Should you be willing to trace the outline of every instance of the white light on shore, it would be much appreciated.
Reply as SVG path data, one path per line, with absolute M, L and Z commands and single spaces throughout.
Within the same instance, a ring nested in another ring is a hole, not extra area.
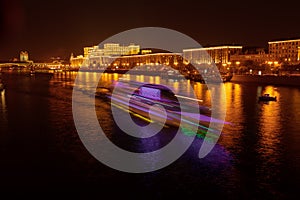
M 263 73 L 260 71 L 258 71 L 258 75 L 261 75 Z

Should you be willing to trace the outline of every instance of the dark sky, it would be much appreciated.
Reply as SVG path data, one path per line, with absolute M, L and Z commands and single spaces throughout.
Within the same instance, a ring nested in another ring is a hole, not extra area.
M 148 26 L 153 26 L 174 29 L 191 37 L 202 45 L 239 44 L 250 46 L 266 46 L 269 40 L 280 38 L 300 37 L 300 13 L 299 0 L 269 1 L 240 1 L 186 0 L 178 1 L 162 0 L 158 1 L 154 0 L 133 0 L 129 1 L 95 0 L 74 1 L 64 0 L 0 0 L 0 60 L 7 60 L 18 56 L 21 50 L 27 50 L 31 60 L 44 60 L 54 57 L 68 58 L 72 52 L 76 55 L 81 54 L 84 46 L 96 45 L 112 35 L 129 29 Z

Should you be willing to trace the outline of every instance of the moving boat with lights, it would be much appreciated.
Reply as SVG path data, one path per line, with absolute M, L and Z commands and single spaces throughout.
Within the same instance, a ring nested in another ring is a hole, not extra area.
M 271 94 L 265 94 L 259 97 L 259 101 L 277 101 L 277 97 L 275 96 L 273 97 L 269 95 Z
M 118 81 L 115 87 L 114 95 L 110 96 L 112 105 L 120 108 L 125 111 L 131 112 L 139 115 L 146 119 L 149 122 L 156 122 L 163 123 L 170 126 L 191 129 L 195 129 L 195 127 L 202 133 L 210 130 L 209 125 L 211 122 L 218 123 L 227 123 L 222 120 L 215 119 L 211 117 L 211 109 L 205 106 L 201 105 L 202 100 L 174 94 L 169 88 L 163 85 L 137 82 Z

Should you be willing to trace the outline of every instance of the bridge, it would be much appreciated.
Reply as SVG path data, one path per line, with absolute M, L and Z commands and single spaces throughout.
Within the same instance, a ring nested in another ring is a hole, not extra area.
M 27 67 L 32 66 L 33 63 L 29 62 L 2 62 L 4 63 L 0 63 L 0 67 Z
M 61 69 L 65 68 L 69 66 L 68 64 L 54 63 L 55 62 L 47 63 L 42 63 L 24 62 L 0 62 L 0 69 L 3 68 L 19 68 L 42 69 Z

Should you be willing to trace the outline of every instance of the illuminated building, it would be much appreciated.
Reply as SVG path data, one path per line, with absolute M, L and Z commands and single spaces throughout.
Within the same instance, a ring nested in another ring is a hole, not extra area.
M 23 62 L 27 62 L 29 59 L 28 52 L 26 51 L 21 51 L 20 54 L 20 61 Z
M 121 56 L 117 58 L 113 61 L 112 65 L 116 65 L 124 68 L 137 66 L 163 66 L 161 65 L 170 66 L 177 66 L 178 64 L 184 62 L 180 53 L 153 53 L 151 54 L 133 55 L 125 56 Z
M 127 55 L 131 55 L 138 54 L 140 51 L 140 47 L 139 45 L 131 44 L 128 46 L 120 46 L 119 44 L 115 43 L 106 43 L 108 44 L 104 44 L 103 53 L 106 56 L 114 56 Z
M 269 55 L 270 54 L 244 54 L 240 55 L 232 55 L 231 58 L 231 62 L 241 61 L 239 62 L 251 61 L 249 60 L 259 63 L 264 63 L 270 61 L 271 59 Z
M 291 40 L 272 41 L 268 42 L 269 46 L 269 53 L 272 59 L 281 62 L 287 62 L 292 64 L 300 61 L 299 55 L 300 39 L 293 39 Z
M 88 47 L 84 47 L 84 57 L 93 56 L 115 56 L 132 55 L 139 54 L 140 50 L 140 46 L 139 45 L 131 44 L 127 46 L 121 46 L 120 44 L 116 43 L 107 43 L 103 45 L 103 49 L 99 48 L 99 46 Z
M 71 66 L 75 67 L 79 67 L 83 64 L 90 67 L 94 67 L 105 66 L 112 62 L 115 58 L 116 56 L 133 55 L 139 54 L 140 50 L 140 46 L 139 45 L 131 44 L 127 46 L 121 46 L 120 44 L 114 43 L 107 43 L 103 45 L 103 49 L 99 48 L 99 46 L 88 47 L 84 47 L 84 56 L 81 55 L 74 57 L 73 53 L 70 58 L 70 60 Z
M 85 57 L 81 55 L 74 57 L 73 53 L 72 52 L 70 59 L 70 65 L 73 67 L 80 67 L 84 61 L 85 59 Z
M 141 54 L 148 54 L 152 53 L 152 50 L 150 49 L 143 49 L 142 51 L 141 49 Z
M 98 48 L 98 46 L 93 46 L 95 47 L 84 47 L 84 57 L 87 57 L 93 50 Z
M 264 48 L 256 47 L 243 47 L 243 52 L 242 54 L 234 55 L 231 56 L 231 62 L 233 63 L 238 62 L 242 62 L 253 61 L 256 63 L 266 63 L 270 61 L 271 61 L 270 55 L 268 54 Z
M 230 62 L 231 56 L 240 54 L 242 50 L 242 46 L 217 46 L 215 47 L 196 48 L 192 49 L 184 49 L 183 52 L 183 57 L 188 60 L 192 63 L 197 64 L 207 64 L 216 63 L 214 64 L 222 63 L 226 63 Z

